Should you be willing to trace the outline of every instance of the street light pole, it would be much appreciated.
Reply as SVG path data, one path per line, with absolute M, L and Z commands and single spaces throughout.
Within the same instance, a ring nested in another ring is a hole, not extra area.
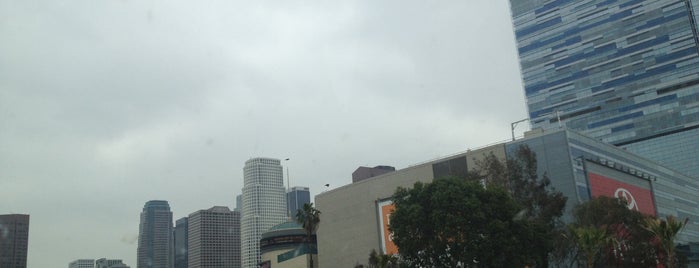
M 527 121 L 530 119 L 527 118 L 511 123 L 511 127 L 512 141 L 516 140 L 515 139 L 515 135 L 514 132 L 515 128 L 517 125 L 517 124 L 522 122 Z
M 285 196 L 287 207 L 287 215 L 290 219 L 292 217 L 290 209 L 290 201 L 288 197 L 288 193 L 290 192 L 290 182 L 289 171 L 289 167 L 287 164 L 286 168 L 287 174 L 287 191 L 285 192 Z M 287 158 L 283 161 L 289 161 L 290 159 L 291 158 Z

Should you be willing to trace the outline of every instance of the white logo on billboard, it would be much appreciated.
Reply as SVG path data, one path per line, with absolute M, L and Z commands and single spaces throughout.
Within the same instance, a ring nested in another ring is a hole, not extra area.
M 635 210 L 639 210 L 638 206 L 635 199 L 631 193 L 626 189 L 622 188 L 618 188 L 613 195 L 617 198 L 625 200 L 627 204 L 628 209 Z

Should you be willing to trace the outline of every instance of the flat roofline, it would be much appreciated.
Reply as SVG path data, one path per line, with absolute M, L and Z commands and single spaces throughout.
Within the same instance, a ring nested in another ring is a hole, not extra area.
M 467 150 L 441 157 L 417 163 L 401 169 L 397 169 L 394 171 L 382 174 L 352 183 L 346 184 L 330 190 L 324 191 L 320 193 L 315 196 L 316 198 L 323 195 L 331 193 L 338 190 L 342 190 L 355 185 L 360 185 L 363 183 L 368 183 L 368 182 L 388 176 L 394 176 L 398 173 L 406 172 L 414 169 L 419 168 L 437 163 L 442 161 L 454 159 L 460 157 L 465 156 L 483 151 L 487 151 L 487 149 L 492 148 L 499 146 L 504 146 L 507 144 L 504 142 L 499 142 L 475 148 L 477 149 L 467 149 Z

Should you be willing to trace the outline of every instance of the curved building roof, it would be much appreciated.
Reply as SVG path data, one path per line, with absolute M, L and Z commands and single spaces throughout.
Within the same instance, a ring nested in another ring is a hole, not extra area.
M 267 238 L 288 235 L 306 235 L 305 231 L 301 225 L 294 221 L 289 221 L 276 225 L 271 228 L 266 232 L 262 234 L 262 239 Z

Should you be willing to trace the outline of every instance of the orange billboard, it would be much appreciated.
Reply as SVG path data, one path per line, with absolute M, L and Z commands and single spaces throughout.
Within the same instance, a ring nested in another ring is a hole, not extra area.
M 389 200 L 378 202 L 379 221 L 381 241 L 381 245 L 383 253 L 389 255 L 398 254 L 398 247 L 394 244 L 393 239 L 393 234 L 389 231 L 390 219 L 391 213 L 395 210 L 395 205 Z

